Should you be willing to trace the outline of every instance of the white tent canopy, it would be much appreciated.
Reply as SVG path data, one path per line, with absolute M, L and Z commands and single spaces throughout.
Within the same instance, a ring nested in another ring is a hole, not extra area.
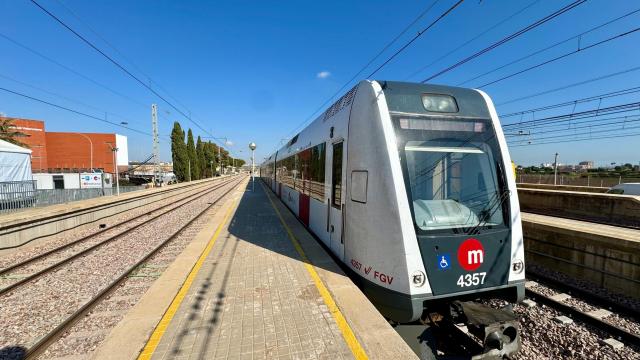
M 3 140 L 0 140 L 0 182 L 32 180 L 31 159 L 31 150 L 15 145 Z

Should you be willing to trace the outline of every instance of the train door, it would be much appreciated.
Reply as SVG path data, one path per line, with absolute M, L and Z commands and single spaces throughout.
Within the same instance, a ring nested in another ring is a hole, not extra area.
M 344 140 L 333 144 L 331 148 L 331 174 L 330 203 L 329 210 L 328 227 L 330 239 L 330 248 L 339 258 L 343 260 L 344 254 L 343 223 L 342 219 L 343 205 L 343 174 L 343 168 Z

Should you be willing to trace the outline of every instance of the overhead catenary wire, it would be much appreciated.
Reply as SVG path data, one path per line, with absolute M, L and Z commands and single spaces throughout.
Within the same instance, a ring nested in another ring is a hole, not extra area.
M 580 5 L 584 4 L 587 0 L 577 0 L 558 10 L 511 34 L 475 53 L 459 61 L 452 65 L 437 72 L 421 81 L 423 84 L 441 75 L 461 66 L 466 63 L 495 49 L 504 44 L 524 34 L 573 9 Z
M 134 80 L 147 89 L 156 96 L 196 126 L 205 133 L 213 135 L 197 122 L 191 119 L 191 116 L 186 114 L 154 89 L 139 78 L 117 61 L 103 51 L 83 36 L 68 25 L 58 17 L 46 9 L 35 0 L 29 0 L 45 13 L 77 37 L 83 42 L 96 51 Z
M 502 77 L 479 86 L 476 88 L 483 88 L 524 73 L 532 70 L 549 64 L 554 62 L 596 47 L 607 43 L 624 37 L 635 33 L 640 31 L 640 26 L 631 30 L 616 35 L 584 47 L 580 47 L 577 49 L 551 59 L 542 62 L 524 69 Z
M 91 109 L 103 112 L 106 116 L 111 115 L 117 117 L 130 123 L 134 121 L 123 116 L 89 104 L 83 102 L 48 90 L 42 88 L 22 81 L 18 80 L 6 75 L 0 74 L 0 78 L 3 78 L 22 85 L 42 92 L 65 100 L 71 102 L 78 104 Z
M 636 130 L 640 129 L 640 126 L 634 126 L 626 128 L 617 128 L 592 131 L 581 132 L 577 133 L 569 134 L 565 134 L 549 136 L 541 137 L 536 139 L 532 139 L 526 142 L 526 144 L 532 143 L 536 141 L 542 140 L 544 142 L 545 140 L 563 138 L 569 138 L 573 137 L 586 135 L 593 136 L 593 134 L 600 134 L 614 132 L 623 131 Z M 512 143 L 513 146 L 520 145 L 522 143 Z M 519 140 L 524 144 L 525 140 Z
M 583 98 L 540 107 L 504 114 L 498 116 L 502 119 L 515 116 L 544 111 L 578 104 L 587 102 L 591 102 L 597 100 L 626 95 L 635 93 L 640 92 L 640 86 L 638 86 L 601 94 Z
M 462 82 L 457 83 L 456 86 L 461 86 L 495 72 L 544 52 L 561 45 L 577 39 L 581 40 L 582 36 L 600 29 L 637 13 L 640 12 L 640 9 L 636 9 L 599 25 L 593 27 L 587 30 L 543 48 L 535 51 L 517 59 L 482 73 Z
M 626 74 L 640 70 L 640 66 L 627 69 L 610 73 L 592 78 L 578 82 L 547 90 L 540 92 L 527 95 L 509 100 L 496 104 L 496 106 L 500 106 L 509 104 L 545 95 L 579 86 L 598 81 Z
M 121 98 L 141 107 L 147 110 L 149 109 L 149 105 L 137 100 L 118 91 L 88 76 L 77 71 L 70 67 L 65 65 L 42 53 L 4 34 L 0 33 L 0 37 L 1 37 L 18 47 L 38 57 L 63 69 L 68 72 L 77 76 Z M 168 121 L 169 121 L 162 113 L 158 113 L 160 117 Z
M 435 5 L 436 1 L 424 11 L 398 34 L 392 41 L 388 43 L 368 62 L 345 83 L 330 97 L 325 101 L 301 123 L 288 133 L 287 136 L 291 135 L 313 119 L 313 117 L 327 105 L 349 85 L 354 80 L 363 72 L 407 31 Z M 436 24 L 462 3 L 465 0 L 458 0 L 455 4 L 448 9 L 426 27 L 421 30 L 410 40 L 406 43 L 382 64 L 375 69 L 367 78 L 370 78 L 387 64 L 422 35 Z
M 548 133 L 557 133 L 573 131 L 580 129 L 597 127 L 601 127 L 609 125 L 624 125 L 639 122 L 640 118 L 631 116 L 618 116 L 616 117 L 603 119 L 599 118 L 595 120 L 584 121 L 573 123 L 568 126 L 564 124 L 556 124 L 543 126 L 541 131 L 537 131 L 526 134 L 528 136 L 533 136 Z M 621 121 L 603 122 L 604 120 L 625 119 Z M 513 134 L 511 135 L 505 135 L 506 137 L 523 136 L 519 134 Z M 522 139 L 514 138 L 513 141 L 518 141 Z M 558 129 L 559 127 L 563 127 L 562 129 Z M 554 130 L 547 130 L 552 128 Z
M 92 115 L 60 105 L 41 99 L 31 96 L 15 91 L 2 87 L 0 87 L 0 90 L 9 93 L 25 98 L 38 102 L 70 112 L 89 118 L 93 119 L 116 126 L 138 133 L 143 135 L 152 136 L 151 134 L 137 129 L 133 128 L 117 123 Z
M 525 144 L 521 144 L 509 145 L 509 147 L 514 147 L 531 146 L 549 144 L 555 144 L 571 142 L 587 141 L 600 140 L 616 138 L 631 137 L 640 136 L 640 132 L 635 133 L 617 135 L 607 136 L 602 136 L 595 138 L 591 137 L 581 138 L 574 138 L 572 139 L 555 141 L 539 142 L 538 143 L 534 142 Z
M 640 110 L 640 102 L 632 102 L 623 104 L 583 111 L 553 116 L 537 119 L 508 124 L 501 126 L 508 129 L 508 131 L 513 131 L 513 128 L 529 127 L 528 124 L 536 125 L 545 124 L 553 122 L 584 118 L 588 116 L 604 114 L 612 114 L 629 111 Z
M 409 75 L 404 78 L 405 81 L 417 75 L 426 69 L 430 67 L 454 53 L 468 45 L 496 28 L 512 19 L 525 11 L 536 4 L 540 2 L 540 0 L 535 0 L 530 3 L 517 11 L 496 23 L 465 42 L 434 60 L 430 63 L 421 67 Z
M 128 57 L 109 41 L 99 33 L 78 15 L 72 10 L 67 6 L 66 6 L 62 0 L 56 0 L 62 7 L 81 23 L 92 33 L 117 53 L 125 60 L 135 69 L 149 80 L 149 82 L 155 84 L 156 87 L 163 91 L 166 95 L 187 110 L 188 107 L 181 103 L 174 97 L 156 81 L 150 76 L 146 73 L 132 60 Z

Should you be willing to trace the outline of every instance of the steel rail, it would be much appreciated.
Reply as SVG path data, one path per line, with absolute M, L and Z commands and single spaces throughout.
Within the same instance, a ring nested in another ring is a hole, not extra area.
M 620 339 L 630 345 L 635 345 L 640 344 L 640 336 L 630 332 L 625 329 L 602 320 L 588 314 L 575 308 L 570 305 L 554 300 L 549 297 L 530 289 L 526 289 L 525 295 L 540 303 L 560 311 L 567 314 L 572 318 L 610 334 L 614 337 Z
M 51 331 L 39 339 L 35 344 L 28 348 L 25 354 L 25 359 L 34 359 L 44 351 L 50 345 L 54 342 L 69 328 L 79 320 L 104 298 L 119 286 L 127 277 L 159 251 L 175 239 L 188 227 L 206 213 L 221 200 L 238 186 L 245 179 L 241 179 L 220 196 L 168 238 L 155 247 L 155 248 L 118 277 L 118 278 L 106 287 Z
M 190 203 L 191 197 L 200 197 L 217 190 L 234 181 L 230 180 L 216 187 L 190 197 L 181 204 L 173 208 L 169 209 L 146 220 L 141 223 L 112 236 L 76 253 L 40 270 L 5 287 L 0 289 L 0 297 L 11 291 L 36 279 L 54 270 L 59 267 L 91 252 L 106 244 L 110 243 L 135 230 L 155 220 Z
M 74 210 L 62 215 L 55 215 L 47 216 L 17 224 L 6 225 L 0 226 L 0 236 L 6 235 L 32 227 L 50 223 L 55 221 L 64 220 L 77 216 L 80 214 L 85 214 L 118 206 L 123 205 L 143 199 L 167 194 L 184 189 L 198 186 L 201 182 L 178 188 L 171 188 L 164 190 L 151 193 L 144 193 L 130 198 L 122 199 L 117 199 L 106 204 L 95 205 L 88 208 Z M 73 229 L 79 226 L 92 223 L 139 207 L 132 208 L 121 211 L 66 229 L 57 232 L 36 237 L 27 241 L 29 242 L 43 237 L 55 235 L 68 230 Z M 1 249 L 15 248 L 16 246 L 11 247 L 4 247 Z M 218 182 L 219 179 L 215 179 L 210 182 Z
M 537 272 L 533 272 L 528 269 L 527 272 L 527 278 L 537 282 L 543 284 L 570 294 L 574 294 L 583 298 L 588 302 L 601 307 L 613 310 L 620 314 L 631 317 L 635 321 L 640 321 L 640 311 L 631 307 L 623 305 L 613 300 L 605 298 L 604 296 L 598 295 L 574 285 L 571 285 Z
M 115 228 L 149 215 L 150 214 L 157 211 L 175 204 L 176 203 L 170 203 L 151 210 L 150 212 L 113 224 L 108 228 L 89 234 L 65 244 L 42 253 L 25 260 L 8 266 L 0 270 L 0 276 L 4 275 L 18 268 L 22 267 L 51 254 L 65 249 L 108 231 L 115 229 Z M 162 201 L 178 196 L 184 195 L 184 194 L 194 190 L 199 190 L 203 188 L 207 188 L 210 184 L 206 183 L 204 186 L 200 186 L 193 188 L 188 188 L 188 190 L 182 193 L 173 194 L 166 198 L 157 200 Z M 129 211 L 143 206 L 147 206 L 151 204 L 145 204 L 126 210 Z M 192 194 L 188 196 L 194 195 Z

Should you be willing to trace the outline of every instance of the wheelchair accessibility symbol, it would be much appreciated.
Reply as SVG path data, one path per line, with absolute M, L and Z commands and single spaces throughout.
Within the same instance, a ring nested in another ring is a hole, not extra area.
M 449 268 L 450 266 L 450 255 L 448 254 L 439 254 L 437 257 L 438 268 L 441 270 L 445 270 Z

